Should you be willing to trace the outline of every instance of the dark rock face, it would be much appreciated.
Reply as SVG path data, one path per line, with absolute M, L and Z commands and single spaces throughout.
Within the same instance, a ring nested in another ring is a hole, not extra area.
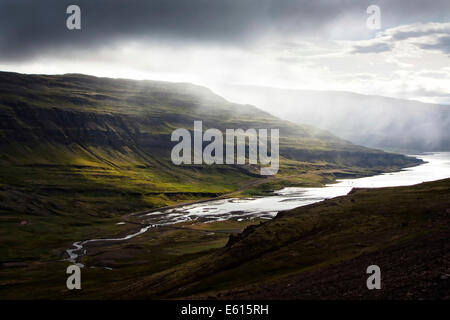
M 79 75 L 47 76 L 24 75 L 9 73 L 0 73 L 0 134 L 4 137 L 0 141 L 0 148 L 3 153 L 14 155 L 14 148 L 33 148 L 44 145 L 63 146 L 99 147 L 125 153 L 130 152 L 146 154 L 153 157 L 168 159 L 173 144 L 170 140 L 171 132 L 178 127 L 191 129 L 194 120 L 202 120 L 205 128 L 210 127 L 222 130 L 229 128 L 280 128 L 280 155 L 285 158 L 305 162 L 327 161 L 336 165 L 374 168 L 414 165 L 418 161 L 399 155 L 386 153 L 353 145 L 326 132 L 307 126 L 297 125 L 279 119 L 252 106 L 233 104 L 214 94 L 206 88 L 188 84 L 178 84 L 150 81 L 115 80 Z

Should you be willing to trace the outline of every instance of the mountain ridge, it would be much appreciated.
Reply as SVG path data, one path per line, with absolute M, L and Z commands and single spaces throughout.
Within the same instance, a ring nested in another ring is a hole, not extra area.
M 271 110 L 278 117 L 308 124 L 313 124 L 321 129 L 329 131 L 347 140 L 370 147 L 409 153 L 433 151 L 450 151 L 450 105 L 441 105 L 374 95 L 365 95 L 357 93 L 341 91 L 325 91 L 285 89 L 253 86 L 237 86 L 219 86 L 215 89 L 221 94 L 232 101 L 236 100 L 257 105 L 264 110 Z

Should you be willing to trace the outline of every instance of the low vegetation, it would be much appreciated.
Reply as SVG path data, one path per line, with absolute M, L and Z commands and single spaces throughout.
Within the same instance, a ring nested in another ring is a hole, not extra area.
M 0 269 L 2 292 L 13 290 L 20 281 L 21 267 L 31 273 L 22 280 L 27 283 L 41 279 L 40 272 L 57 278 L 55 269 L 42 270 L 44 263 L 55 263 L 65 257 L 64 251 L 74 241 L 93 238 L 110 237 L 123 233 L 124 227 L 116 224 L 127 213 L 241 192 L 245 195 L 265 194 L 272 190 L 290 185 L 319 186 L 332 181 L 337 177 L 369 175 L 419 164 L 418 160 L 403 156 L 357 146 L 314 128 L 283 121 L 252 106 L 230 103 L 205 88 L 189 84 L 99 78 L 81 75 L 48 76 L 19 74 L 0 72 L 0 242 Z M 259 168 L 252 166 L 208 166 L 204 165 L 174 166 L 170 160 L 170 133 L 177 128 L 192 129 L 193 121 L 201 119 L 206 128 L 280 128 L 280 170 L 277 176 L 266 178 L 258 175 Z M 50 291 L 51 285 L 35 283 L 34 287 Z M 221 246 L 227 237 L 222 237 L 213 247 Z M 39 276 L 34 277 L 30 270 L 35 270 Z

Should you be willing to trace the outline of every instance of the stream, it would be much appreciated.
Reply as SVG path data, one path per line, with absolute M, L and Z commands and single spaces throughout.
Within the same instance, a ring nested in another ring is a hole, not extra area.
M 70 256 L 67 260 L 83 268 L 83 265 L 76 260 L 86 252 L 84 245 L 91 242 L 106 241 L 124 241 L 144 233 L 153 227 L 168 225 L 189 221 L 208 222 L 216 221 L 233 220 L 239 221 L 256 218 L 271 219 L 280 211 L 287 210 L 348 194 L 353 187 L 364 188 L 374 188 L 412 185 L 424 182 L 438 180 L 450 177 L 450 152 L 438 152 L 412 156 L 422 159 L 426 162 L 418 166 L 407 168 L 397 172 L 381 174 L 362 178 L 337 180 L 337 182 L 320 188 L 288 187 L 274 192 L 273 195 L 253 198 L 232 198 L 215 200 L 164 210 L 152 212 L 146 215 L 144 221 L 147 225 L 135 233 L 130 234 L 122 238 L 102 239 L 96 239 L 74 242 L 72 248 L 65 251 Z

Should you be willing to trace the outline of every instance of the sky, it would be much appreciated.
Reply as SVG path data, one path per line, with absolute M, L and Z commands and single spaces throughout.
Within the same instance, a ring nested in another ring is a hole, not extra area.
M 292 89 L 335 90 L 408 99 L 434 103 L 450 104 L 450 0 L 371 0 L 312 1 L 300 0 L 97 0 L 31 0 L 0 0 L 0 70 L 27 73 L 51 74 L 80 73 L 118 78 L 146 79 L 194 83 L 213 87 L 223 85 L 250 85 Z M 68 30 L 66 26 L 67 6 L 77 4 L 81 10 L 81 30 Z M 366 22 L 370 15 L 366 10 L 371 4 L 380 7 L 380 29 L 374 30 L 367 27 Z

